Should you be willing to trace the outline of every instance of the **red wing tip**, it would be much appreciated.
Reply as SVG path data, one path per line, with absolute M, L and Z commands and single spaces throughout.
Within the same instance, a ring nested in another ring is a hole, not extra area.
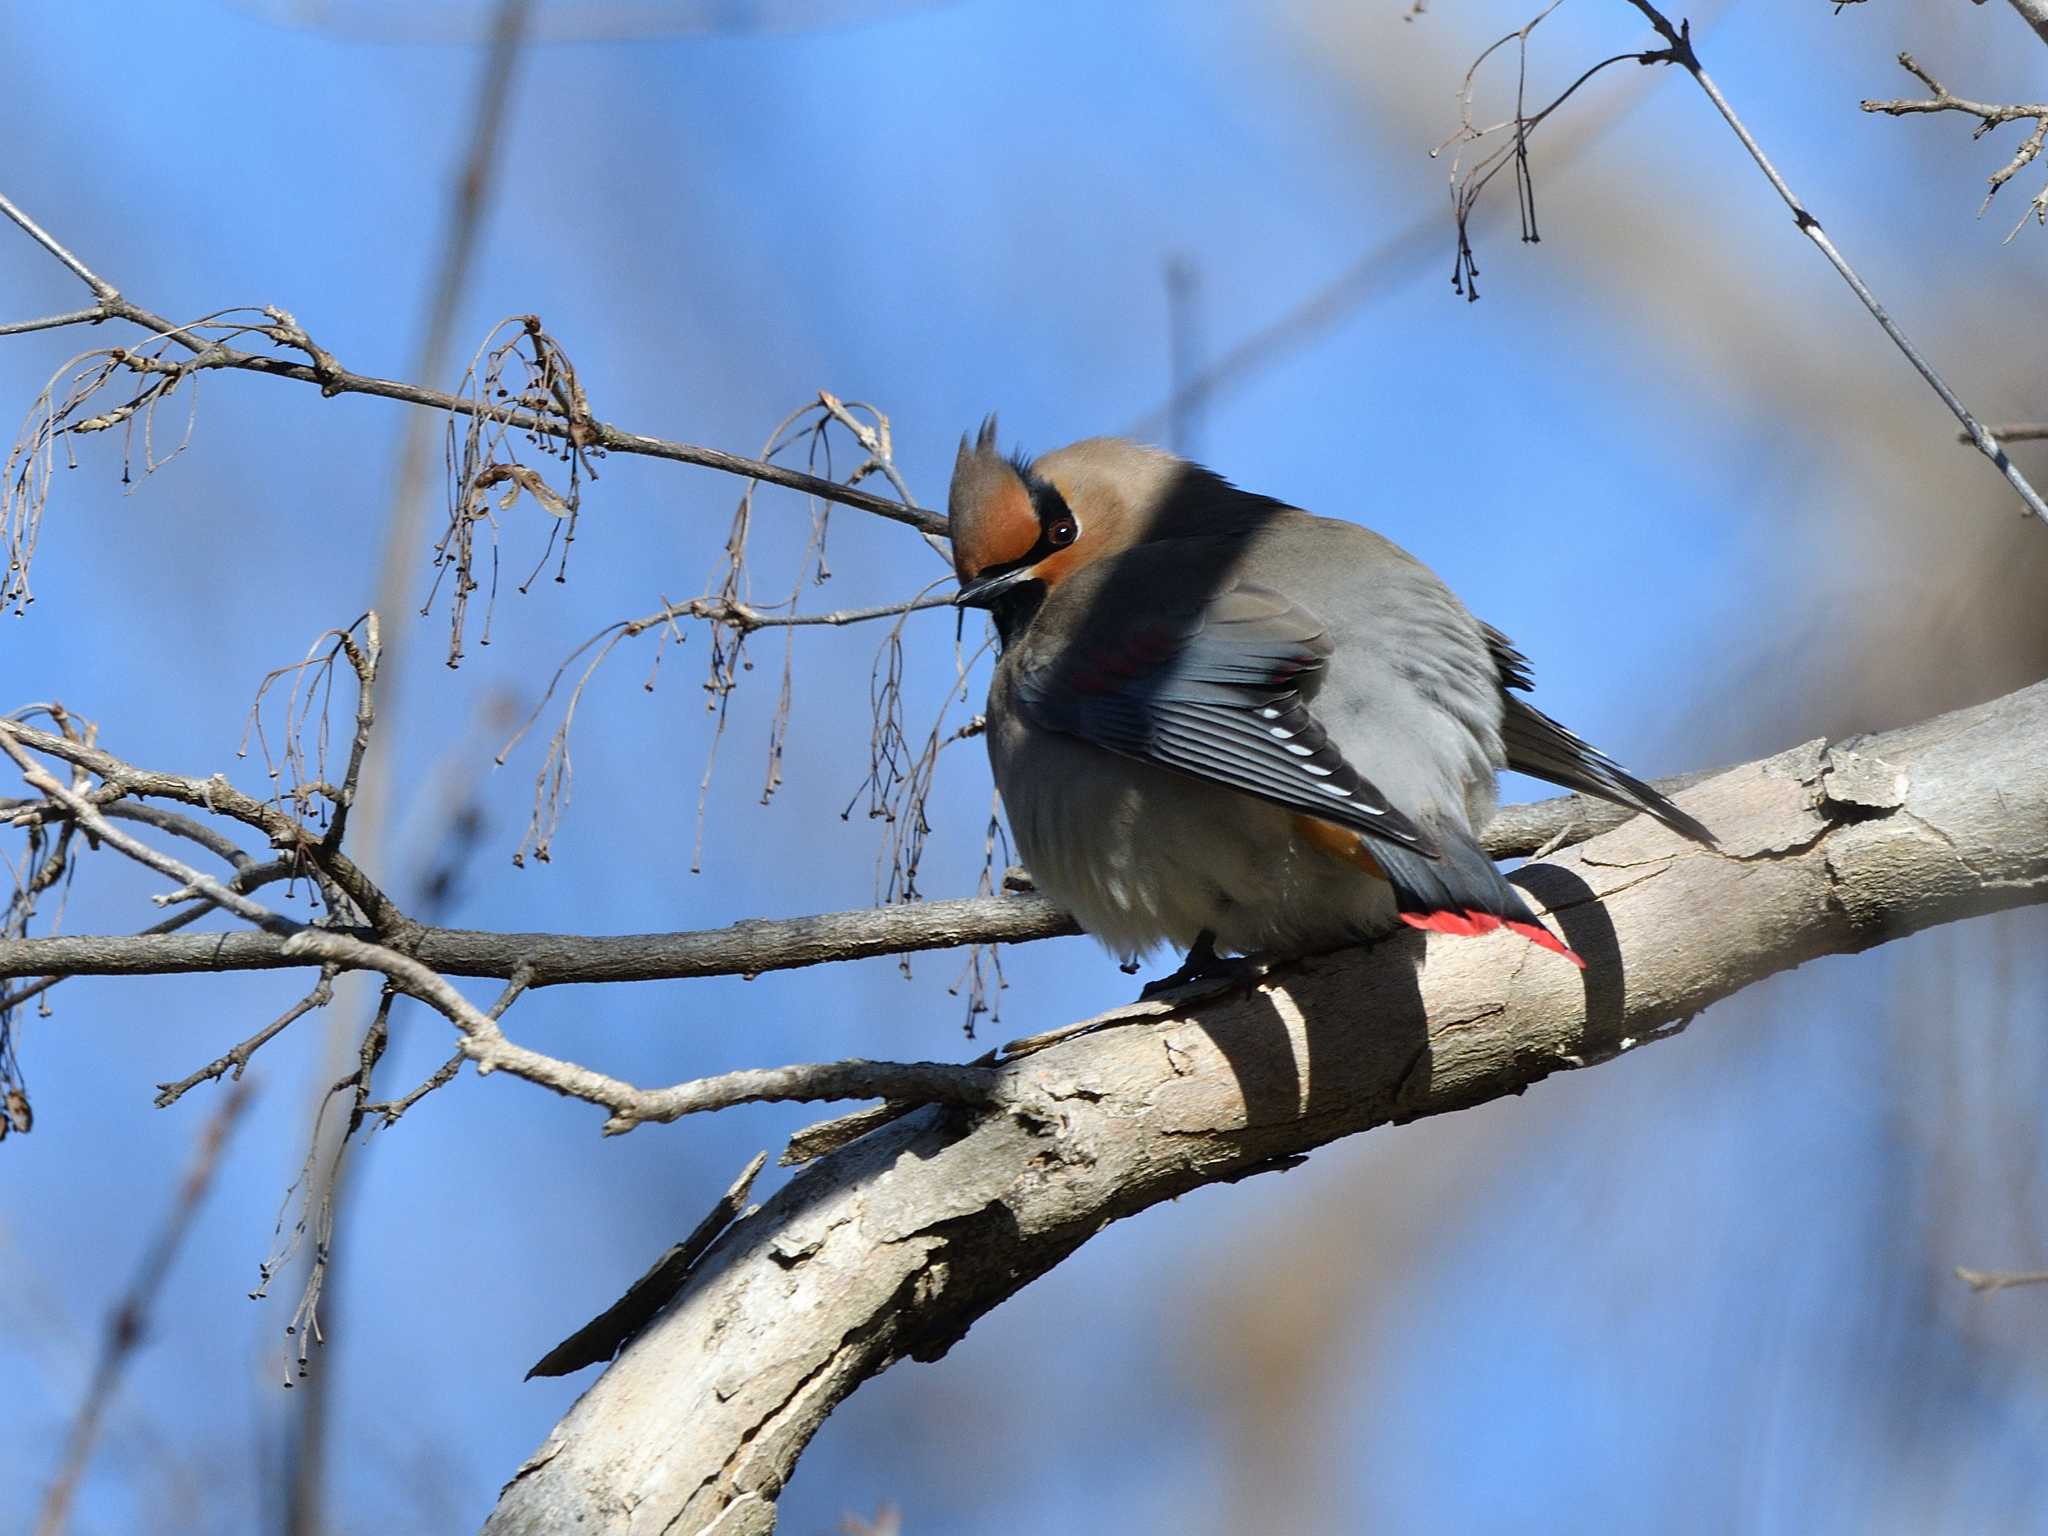
M 1588 963 L 1560 939 L 1539 924 L 1501 918 L 1496 915 L 1468 909 L 1464 911 L 1444 910 L 1422 914 L 1406 912 L 1398 913 L 1401 921 L 1416 929 L 1465 937 L 1477 937 L 1504 927 L 1537 945 L 1561 956 L 1583 971 Z

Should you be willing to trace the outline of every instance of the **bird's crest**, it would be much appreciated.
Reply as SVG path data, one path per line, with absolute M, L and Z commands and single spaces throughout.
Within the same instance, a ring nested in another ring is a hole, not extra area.
M 956 572 L 963 584 L 982 574 L 1026 557 L 1039 542 L 1040 525 L 1027 479 L 1027 466 L 1002 454 L 998 445 L 996 415 L 988 415 L 972 442 L 963 434 L 954 470 L 948 505 L 950 533 Z

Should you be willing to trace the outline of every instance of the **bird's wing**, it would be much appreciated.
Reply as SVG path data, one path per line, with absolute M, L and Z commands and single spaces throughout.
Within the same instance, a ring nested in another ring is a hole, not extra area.
M 1437 857 L 1433 840 L 1350 765 L 1310 709 L 1332 648 L 1322 620 L 1273 591 L 1238 582 L 1193 609 L 1134 614 L 1111 623 L 1083 622 L 1058 649 L 1026 646 L 1014 662 L 1015 694 L 1024 716 L 1041 728 L 1072 735 L 1110 751 L 1218 784 Z

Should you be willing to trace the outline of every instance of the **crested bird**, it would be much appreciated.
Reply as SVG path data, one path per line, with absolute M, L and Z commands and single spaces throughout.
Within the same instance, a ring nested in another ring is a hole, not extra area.
M 988 610 L 1002 642 L 986 709 L 988 752 L 1019 851 L 1039 887 L 1128 966 L 1163 941 L 1188 951 L 1183 968 L 1146 991 L 1233 970 L 1224 953 L 1272 959 L 1376 938 L 1402 925 L 1470 937 L 1506 928 L 1584 968 L 1585 961 L 1544 925 L 1474 836 L 1497 809 L 1497 772 L 1509 767 L 1650 815 L 1688 838 L 1711 846 L 1712 834 L 1663 795 L 1519 697 L 1533 685 L 1528 662 L 1499 631 L 1478 621 L 1427 566 L 1378 533 L 1242 490 L 1208 469 L 1129 439 L 1093 437 L 1033 459 L 1002 454 L 993 415 L 972 441 L 963 436 L 948 499 L 958 605 Z

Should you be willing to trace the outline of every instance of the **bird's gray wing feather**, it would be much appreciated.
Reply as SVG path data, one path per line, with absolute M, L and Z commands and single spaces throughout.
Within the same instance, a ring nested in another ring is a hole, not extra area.
M 1126 756 L 1209 781 L 1435 856 L 1432 840 L 1350 765 L 1308 706 L 1322 685 L 1331 644 L 1321 619 L 1271 590 L 1240 581 L 1193 609 L 1159 612 L 1116 625 L 1115 641 L 1021 654 L 1014 673 L 1018 705 L 1033 723 Z

